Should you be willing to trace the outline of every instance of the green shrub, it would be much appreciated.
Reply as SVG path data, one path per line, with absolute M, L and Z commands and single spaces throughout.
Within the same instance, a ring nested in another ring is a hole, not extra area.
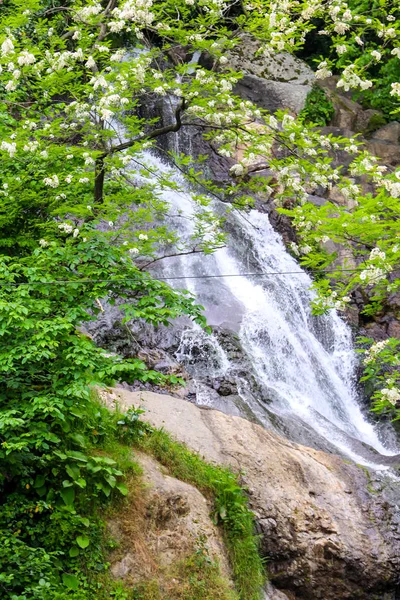
M 334 107 L 324 90 L 317 85 L 314 85 L 308 94 L 306 99 L 305 106 L 299 114 L 299 118 L 304 124 L 324 126 L 328 124 L 334 115 Z

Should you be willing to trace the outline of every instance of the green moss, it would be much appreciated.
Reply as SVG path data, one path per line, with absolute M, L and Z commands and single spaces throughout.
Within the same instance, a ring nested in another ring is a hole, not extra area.
M 213 517 L 216 523 L 220 524 L 223 528 L 236 588 L 241 600 L 259 600 L 265 574 L 263 563 L 258 551 L 259 539 L 254 533 L 254 518 L 248 507 L 247 497 L 237 480 L 237 476 L 228 469 L 207 463 L 196 453 L 190 450 L 183 444 L 176 442 L 169 434 L 162 430 L 150 430 L 140 439 L 139 447 L 153 456 L 166 467 L 171 475 L 196 487 L 214 501 Z

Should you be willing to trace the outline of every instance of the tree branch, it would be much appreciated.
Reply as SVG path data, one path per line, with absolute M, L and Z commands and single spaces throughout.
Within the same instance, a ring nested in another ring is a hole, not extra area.
M 142 270 L 152 265 L 157 262 L 166 258 L 181 256 L 194 254 L 199 253 L 204 253 L 204 249 L 194 248 L 190 250 L 183 252 L 179 252 L 162 256 L 155 258 L 150 261 L 139 267 L 139 270 Z M 214 251 L 225 247 L 225 245 L 220 245 L 222 246 L 218 246 L 214 247 Z
M 180 103 L 177 107 L 175 111 L 175 123 L 167 125 L 163 127 L 156 129 L 152 131 L 148 134 L 142 137 L 138 137 L 118 145 L 110 148 L 107 152 L 104 153 L 103 158 L 105 158 L 109 155 L 125 150 L 134 145 L 139 140 L 153 139 L 162 135 L 172 132 L 177 132 L 182 127 L 181 116 L 186 107 L 185 99 L 182 99 Z
M 139 140 L 143 141 L 147 139 L 152 139 L 171 132 L 176 132 L 182 127 L 181 116 L 186 107 L 185 99 L 183 98 L 175 110 L 175 123 L 156 129 L 142 137 L 138 137 L 113 147 L 112 147 L 96 158 L 95 175 L 95 181 L 94 198 L 96 202 L 102 202 L 103 198 L 103 192 L 105 176 L 105 160 L 108 156 L 127 149 L 135 144 Z

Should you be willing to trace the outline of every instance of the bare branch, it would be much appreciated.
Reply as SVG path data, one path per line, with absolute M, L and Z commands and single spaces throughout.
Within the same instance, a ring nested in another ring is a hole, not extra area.
M 204 249 L 194 248 L 193 249 L 183 252 L 179 252 L 155 258 L 150 261 L 139 267 L 139 270 L 142 270 L 152 265 L 157 262 L 166 258 L 181 256 L 194 254 L 199 253 L 204 253 Z M 220 245 L 222 246 L 217 246 L 213 248 L 213 250 L 217 250 L 225 247 L 225 245 Z

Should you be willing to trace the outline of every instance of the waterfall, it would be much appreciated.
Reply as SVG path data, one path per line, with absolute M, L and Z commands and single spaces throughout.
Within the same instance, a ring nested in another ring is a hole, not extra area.
M 355 371 L 357 363 L 350 329 L 333 309 L 319 317 L 312 315 L 310 304 L 313 298 L 312 280 L 287 251 L 279 234 L 274 231 L 266 214 L 253 210 L 244 215 L 215 200 L 206 208 L 197 204 L 181 173 L 153 153 L 145 152 L 137 159 L 148 168 L 146 176 L 142 168 L 136 175 L 137 183 L 153 186 L 156 194 L 170 207 L 167 225 L 178 234 L 183 246 L 189 246 L 193 235 L 196 213 L 208 211 L 224 217 L 227 231 L 227 245 L 211 254 L 184 254 L 160 261 L 152 271 L 155 275 L 168 280 L 171 285 L 190 290 L 204 308 L 208 323 L 236 333 L 247 365 L 238 372 L 216 335 L 206 335 L 199 326 L 189 325 L 183 330 L 176 357 L 187 369 L 196 383 L 203 378 L 227 376 L 235 379 L 243 416 L 251 416 L 264 426 L 277 429 L 295 441 L 321 449 L 343 453 L 362 465 L 387 469 L 391 461 L 384 458 L 399 455 L 392 429 L 383 435 L 361 410 L 355 387 Z M 224 404 L 217 394 L 207 399 L 199 383 L 196 398 L 199 403 L 219 408 Z M 124 132 L 117 121 L 109 124 L 120 140 L 124 141 Z M 173 183 L 172 187 L 159 182 L 165 177 Z M 174 139 L 174 149 L 179 152 L 179 139 Z M 237 407 L 231 407 L 232 414 L 237 414 Z M 174 108 L 166 103 L 167 112 Z
M 287 252 L 279 235 L 273 229 L 266 214 L 253 210 L 244 217 L 234 211 L 227 212 L 224 204 L 214 200 L 209 209 L 225 215 L 229 233 L 227 245 L 210 255 L 182 255 L 161 261 L 155 274 L 170 279 L 170 284 L 191 290 L 204 308 L 210 325 L 221 326 L 236 332 L 258 385 L 259 394 L 251 393 L 245 377 L 238 378 L 238 393 L 261 424 L 272 426 L 271 413 L 282 419 L 294 420 L 329 443 L 331 447 L 366 465 L 379 463 L 382 456 L 391 456 L 399 453 L 379 438 L 378 431 L 363 413 L 358 402 L 355 387 L 355 373 L 356 361 L 350 329 L 333 309 L 323 316 L 312 316 L 310 305 L 313 296 L 310 277 Z M 195 379 L 210 369 L 216 375 L 226 375 L 233 369 L 230 361 L 215 335 L 208 336 L 198 327 L 184 330 L 177 355 Z M 167 165 L 156 156 L 146 153 L 144 159 L 153 173 L 171 175 L 181 189 L 159 189 L 159 194 L 170 206 L 169 225 L 177 231 L 183 243 L 191 238 L 197 206 L 178 171 Z M 262 276 L 246 275 L 253 272 L 266 274 Z M 153 174 L 149 179 L 154 184 Z

